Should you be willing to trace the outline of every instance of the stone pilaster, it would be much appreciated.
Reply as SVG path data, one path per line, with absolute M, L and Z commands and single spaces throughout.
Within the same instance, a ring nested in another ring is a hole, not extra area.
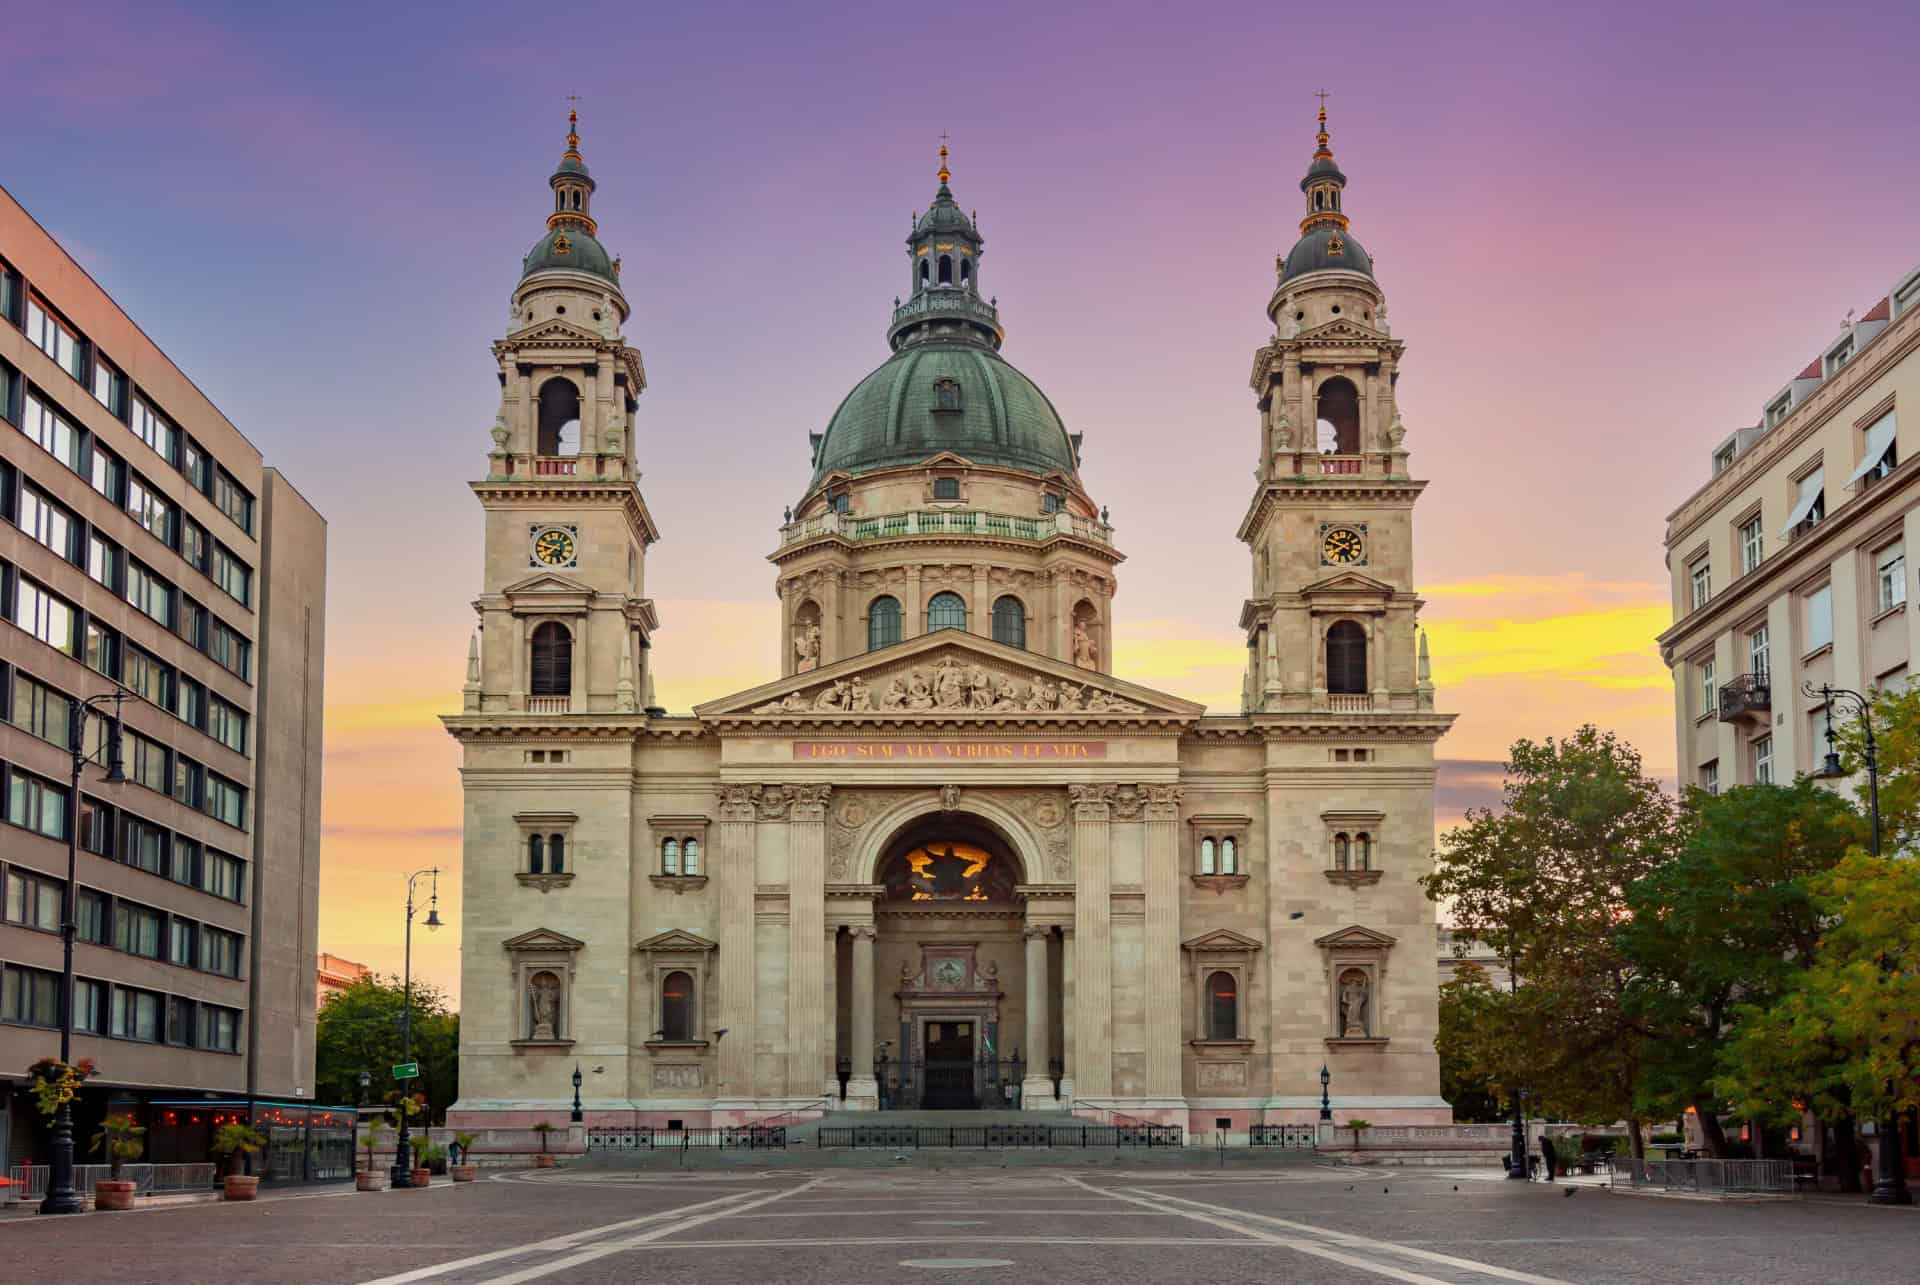
M 794 785 L 781 787 L 788 800 L 789 852 L 788 1092 L 794 1096 L 811 1095 L 819 1090 L 822 1049 L 829 1016 L 825 1006 L 826 984 L 824 951 L 825 895 L 826 806 L 832 787 L 825 785 Z
M 1074 815 L 1075 929 L 1077 939 L 1074 1031 L 1076 1094 L 1086 1098 L 1105 1098 L 1112 1093 L 1111 988 L 1112 965 L 1110 849 L 1110 804 L 1116 788 L 1110 785 L 1069 786 Z
M 874 1077 L 874 1037 L 875 1005 L 874 948 L 876 932 L 873 926 L 861 924 L 851 927 L 851 994 L 850 1053 L 853 1080 L 872 1084 Z
M 838 1040 L 838 984 L 837 953 L 838 925 L 829 924 L 823 929 L 825 1025 L 823 1035 L 822 1081 L 825 1093 L 837 1099 L 839 1092 L 837 1068 L 840 1051 Z
M 1144 813 L 1144 862 L 1146 1015 L 1147 1095 L 1154 1098 L 1174 1098 L 1182 1094 L 1180 977 L 1182 965 L 1180 946 L 1180 889 L 1177 825 L 1182 788 L 1176 785 L 1146 785 Z
M 1048 969 L 1048 942 L 1051 932 L 1050 928 L 1030 924 L 1025 928 L 1026 1062 L 1025 1082 L 1022 1087 L 1022 1101 L 1027 1109 L 1054 1108 L 1051 1079 L 1048 1074 L 1048 1063 L 1051 1056 Z
M 756 811 L 757 786 L 723 786 L 718 789 L 720 816 L 711 877 L 717 886 L 719 909 L 719 944 L 717 963 L 719 987 L 719 1019 L 714 1028 L 727 1030 L 718 1047 L 719 1079 L 715 1096 L 736 1099 L 753 1097 L 752 1073 L 755 1015 L 755 969 Z
M 1076 1049 L 1075 1026 L 1076 958 L 1074 929 L 1070 926 L 1062 926 L 1062 938 L 1062 1051 L 1063 1077 L 1060 1094 L 1070 1106 L 1075 1096 Z

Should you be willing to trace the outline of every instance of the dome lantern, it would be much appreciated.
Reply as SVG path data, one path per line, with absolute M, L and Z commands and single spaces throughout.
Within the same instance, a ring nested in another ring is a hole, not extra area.
M 1343 208 L 1347 177 L 1336 163 L 1330 145 L 1323 90 L 1316 137 L 1316 148 L 1300 185 L 1306 208 L 1300 223 L 1300 238 L 1283 259 L 1278 279 L 1282 285 L 1310 272 L 1344 270 L 1372 277 L 1372 263 L 1369 255 L 1349 232 L 1349 220 Z
M 547 231 L 523 259 L 523 280 L 540 271 L 570 270 L 598 276 L 619 286 L 619 266 L 597 239 L 597 224 L 591 214 L 591 199 L 596 186 L 581 155 L 577 112 L 570 111 L 566 150 L 548 182 L 554 194 L 554 206 L 547 218 Z

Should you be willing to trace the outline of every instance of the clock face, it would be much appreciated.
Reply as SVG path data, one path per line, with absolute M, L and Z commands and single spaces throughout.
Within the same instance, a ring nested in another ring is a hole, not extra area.
M 1331 565 L 1350 565 L 1360 562 L 1364 555 L 1364 542 L 1361 533 L 1353 528 L 1341 526 L 1328 528 L 1323 535 L 1322 557 L 1325 562 Z
M 577 551 L 575 539 L 571 532 L 561 528 L 548 528 L 536 533 L 533 543 L 533 554 L 537 561 L 548 566 L 567 566 L 574 562 Z

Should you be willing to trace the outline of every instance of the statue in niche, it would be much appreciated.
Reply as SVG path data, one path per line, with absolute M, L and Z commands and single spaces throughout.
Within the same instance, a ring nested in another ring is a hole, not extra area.
M 510 433 L 504 413 L 497 415 L 493 425 L 490 431 L 494 445 L 494 453 L 499 454 L 505 454 Z
M 1297 337 L 1301 329 L 1300 323 L 1295 316 L 1291 298 L 1282 301 L 1280 308 L 1284 315 L 1279 332 L 1279 337 L 1284 340 L 1289 340 Z
M 1073 663 L 1077 666 L 1087 668 L 1098 668 L 1098 649 L 1084 621 L 1075 620 L 1072 638 L 1072 653 Z
M 1375 327 L 1383 334 L 1391 334 L 1388 318 L 1388 308 L 1384 299 L 1374 310 L 1374 317 Z
M 529 984 L 529 1001 L 531 1020 L 531 1038 L 536 1041 L 550 1041 L 557 1038 L 560 997 L 560 982 L 551 972 L 542 971 L 534 975 Z
M 1366 973 L 1357 969 L 1350 969 L 1341 974 L 1339 990 L 1340 1032 L 1342 1038 L 1365 1038 L 1369 1036 L 1369 983 Z
M 818 623 L 805 623 L 796 626 L 794 640 L 796 659 L 796 672 L 806 672 L 818 668 L 820 662 L 821 642 L 821 631 Z

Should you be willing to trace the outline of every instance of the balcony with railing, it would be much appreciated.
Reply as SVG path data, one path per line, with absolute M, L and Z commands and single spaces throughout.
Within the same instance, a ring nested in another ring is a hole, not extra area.
M 1364 472 L 1365 457 L 1357 454 L 1347 455 L 1325 454 L 1318 457 L 1318 473 L 1323 476 L 1358 476 Z
M 1771 697 L 1769 675 L 1763 672 L 1758 674 L 1740 674 L 1721 686 L 1718 693 L 1718 719 L 1722 722 L 1736 722 L 1753 716 L 1765 720 L 1771 713 Z
M 532 695 L 527 698 L 527 712 L 531 714 L 566 714 L 570 712 L 570 695 Z
M 974 510 L 919 510 L 880 515 L 864 516 L 828 512 L 781 527 L 782 547 L 830 535 L 854 544 L 887 539 L 933 536 L 987 537 L 1038 543 L 1060 537 L 1069 537 L 1111 546 L 1112 529 L 1108 524 L 1066 513 L 1035 516 L 996 513 Z
M 1372 712 L 1373 702 L 1371 694 L 1346 694 L 1334 693 L 1327 696 L 1329 712 L 1344 714 Z

